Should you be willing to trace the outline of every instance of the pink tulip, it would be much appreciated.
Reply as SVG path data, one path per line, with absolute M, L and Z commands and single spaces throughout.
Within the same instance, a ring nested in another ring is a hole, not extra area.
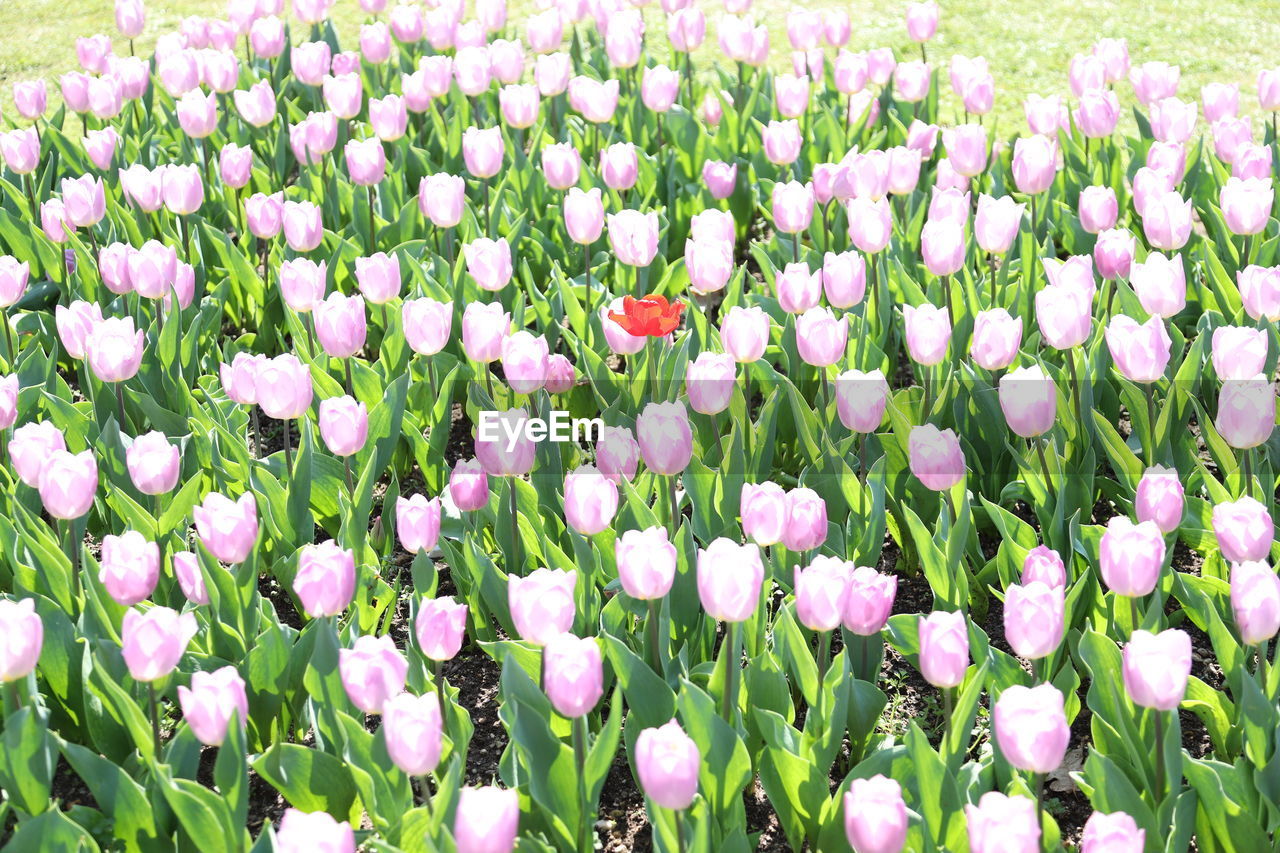
M 358 295 L 348 297 L 336 291 L 314 306 L 315 333 L 325 353 L 334 358 L 347 358 L 361 351 L 366 343 L 367 327 L 364 298 Z
M 149 495 L 159 495 L 171 491 L 176 485 L 180 467 L 179 448 L 170 444 L 162 432 L 152 431 L 133 440 L 126 453 L 127 466 L 131 479 L 140 492 Z
M 1160 61 L 1150 61 L 1130 69 L 1129 78 L 1134 88 L 1135 95 L 1144 106 L 1149 106 L 1158 101 L 1175 95 L 1180 76 L 1180 68 Z
M 1261 445 L 1269 439 L 1275 427 L 1275 390 L 1269 378 L 1261 373 L 1249 378 L 1224 380 L 1219 397 L 1218 411 L 1214 424 L 1221 437 L 1232 447 L 1245 450 Z
M 836 364 L 844 355 L 847 343 L 848 327 L 846 319 L 843 315 L 838 319 L 829 308 L 813 307 L 805 311 L 796 321 L 796 338 L 798 353 L 805 363 L 821 368 Z
M 596 124 L 611 122 L 618 104 L 619 84 L 616 79 L 600 82 L 584 76 L 575 76 L 568 83 L 568 94 L 571 106 L 588 122 Z M 625 27 L 615 28 L 611 25 L 610 32 L 623 32 Z
M 835 381 L 837 412 L 842 424 L 853 432 L 868 433 L 876 431 L 882 422 L 889 395 L 888 384 L 880 369 L 866 373 L 856 370 L 848 370 L 838 376 Z
M 361 711 L 367 714 L 381 714 L 385 705 L 390 699 L 403 691 L 409 664 L 390 636 L 380 636 L 364 635 L 357 638 L 352 648 L 339 650 L 339 673 L 348 698 Z
M 530 85 L 507 85 L 499 91 L 500 108 L 505 122 L 512 128 L 525 129 L 533 126 L 537 119 L 539 108 L 539 95 L 535 86 Z
M 1211 358 L 1214 369 L 1220 380 L 1235 379 L 1248 379 L 1264 371 L 1268 350 L 1268 338 L 1265 330 L 1231 326 L 1223 326 L 1214 330 L 1212 337 Z
M 7 684 L 24 680 L 35 669 L 41 654 L 44 633 L 42 619 L 35 611 L 35 599 L 24 598 L 16 601 L 8 599 L 0 600 L 0 632 L 6 639 L 4 646 L 0 648 L 0 683 Z
M 144 344 L 144 336 L 141 330 L 135 330 L 132 318 L 118 318 L 112 317 L 95 324 L 86 341 L 86 358 L 94 374 L 100 381 L 112 383 L 125 381 L 136 375 L 140 366 Z
M 658 806 L 679 811 L 686 809 L 692 804 L 697 793 L 701 758 L 698 745 L 685 733 L 674 719 L 661 727 L 642 730 L 636 740 L 633 760 L 643 793 Z
M 854 568 L 853 562 L 846 562 L 830 556 L 821 555 L 814 558 L 807 568 L 797 567 L 794 584 L 797 618 L 807 629 L 815 631 L 831 631 L 841 624 L 846 605 L 850 576 Z
M 771 163 L 781 166 L 789 165 L 798 159 L 803 142 L 798 123 L 794 118 L 783 121 L 770 121 L 761 131 L 765 156 Z
M 1099 234 L 1095 246 L 1093 256 L 1098 273 L 1105 280 L 1112 280 L 1129 277 L 1133 260 L 1136 250 L 1136 239 L 1128 230 L 1115 228 L 1106 230 Z
M 465 186 L 462 178 L 444 173 L 438 173 L 423 178 L 419 186 L 419 207 L 423 214 L 429 218 L 435 226 L 442 228 L 452 228 L 460 222 L 466 205 Z
M 1174 628 L 1155 634 L 1142 630 L 1134 630 L 1123 652 L 1123 676 L 1126 692 L 1135 705 L 1159 711 L 1171 711 L 1177 709 L 1184 697 L 1192 661 L 1190 637 L 1184 632 Z
M 1176 531 L 1181 521 L 1184 510 L 1184 500 L 1183 485 L 1175 470 L 1156 465 L 1147 469 L 1144 473 L 1137 487 L 1135 497 L 1135 514 L 1140 522 L 1151 521 L 1166 535 Z
M 326 446 L 335 456 L 344 457 L 351 456 L 363 449 L 367 439 L 368 427 L 368 413 L 365 404 L 345 395 L 322 400 L 319 406 L 318 420 L 321 436 Z
M 982 795 L 976 806 L 971 804 L 965 806 L 970 853 L 1037 853 L 1040 849 L 1041 829 L 1034 800 L 1022 796 L 1007 796 L 994 790 Z
M 952 331 L 946 310 L 937 308 L 927 303 L 920 306 L 912 306 L 908 305 L 903 307 L 908 351 L 912 360 L 921 365 L 928 366 L 939 364 L 945 356 Z
M 1184 143 L 1189 140 L 1193 132 L 1197 114 L 1195 102 L 1185 102 L 1173 97 L 1168 97 L 1151 104 L 1150 122 L 1153 135 L 1159 141 L 1169 143 Z
M 451 335 L 453 312 L 452 302 L 441 303 L 424 297 L 419 299 L 405 300 L 402 307 L 402 326 L 407 344 L 416 352 L 423 355 L 433 355 L 441 351 L 447 343 Z
M 936 186 L 933 190 L 928 209 L 927 222 L 949 222 L 962 226 L 967 224 L 971 206 L 970 200 L 971 194 L 958 188 L 943 188 Z
M 25 175 L 34 171 L 39 162 L 41 147 L 39 135 L 34 127 L 16 129 L 0 134 L 0 150 L 9 169 L 18 175 Z
M 1014 768 L 1031 773 L 1048 773 L 1061 766 L 1070 738 L 1070 730 L 1066 719 L 1063 694 L 1053 684 L 1045 683 L 1033 688 L 1017 685 L 1010 686 L 1001 693 L 996 703 L 993 715 L 996 737 L 1001 752 Z
M 421 776 L 434 771 L 440 759 L 442 750 L 443 721 L 437 694 L 431 693 L 418 697 L 408 693 L 401 693 L 384 702 L 383 711 L 383 727 L 386 734 L 387 751 L 394 764 L 409 776 Z
M 732 356 L 705 351 L 687 365 L 685 381 L 690 407 L 701 414 L 712 415 L 717 414 L 728 408 L 736 382 L 736 364 Z
M 165 678 L 176 668 L 190 641 L 199 630 L 195 615 L 189 612 L 180 614 L 170 608 L 157 606 L 143 612 L 132 609 L 125 611 L 121 635 L 123 656 L 132 678 L 139 682 L 154 682 Z
M 262 193 L 256 193 L 245 201 L 246 222 L 250 233 L 260 239 L 269 240 L 279 234 L 283 226 L 283 199 L 282 194 L 267 195 Z
M 564 200 L 563 205 L 566 228 L 571 240 L 582 245 L 589 245 L 598 240 L 603 230 L 605 218 L 601 192 L 597 187 L 585 192 L 576 187 L 571 187 Z M 623 245 L 628 251 L 628 256 L 640 261 L 648 251 L 647 242 L 649 225 L 653 226 L 654 248 L 652 253 L 656 255 L 656 216 L 652 221 L 630 217 L 619 222 L 619 245 Z M 633 228 L 645 231 L 644 235 L 631 235 Z M 610 240 L 612 245 L 614 237 L 611 218 Z M 638 241 L 633 247 L 632 236 Z M 635 266 L 646 266 L 647 262 Z
M 1022 567 L 1022 585 L 1027 586 L 1038 581 L 1052 587 L 1065 587 L 1067 578 L 1064 564 L 1057 552 L 1043 545 L 1039 545 L 1028 552 Z
M 1157 584 L 1161 572 L 1166 550 L 1163 536 L 1159 527 L 1153 521 L 1145 521 L 1135 524 L 1125 516 L 1115 516 L 1110 521 L 1100 543 L 1099 567 L 1102 578 L 1109 588 L 1118 595 L 1131 598 L 1143 597 L 1151 593 Z
M 1244 562 L 1233 565 L 1230 578 L 1230 596 L 1234 617 L 1243 642 L 1246 646 L 1265 644 L 1280 631 L 1280 579 L 1269 565 L 1263 562 Z
M 1116 315 L 1108 325 L 1105 331 L 1108 348 L 1119 372 L 1131 381 L 1143 383 L 1155 382 L 1162 377 L 1169 361 L 1172 343 L 1162 319 L 1154 315 L 1142 324 L 1124 315 Z
M 646 467 L 656 474 L 671 476 L 681 473 L 688 465 L 692 456 L 692 433 L 684 403 L 677 401 L 664 403 L 649 402 L 636 420 L 636 435 Z
M 638 600 L 654 600 L 663 598 L 669 592 L 676 572 L 677 554 L 665 528 L 655 526 L 642 530 L 628 530 L 616 540 L 616 561 L 620 582 L 626 594 Z
M 453 597 L 444 596 L 438 598 L 425 600 L 420 604 L 415 622 L 415 634 L 419 647 L 428 659 L 439 662 L 452 659 L 459 653 L 465 634 L 468 605 L 458 603 Z
M 255 498 L 251 492 L 247 492 L 234 502 L 218 493 L 209 493 L 201 503 L 192 509 L 193 519 L 201 542 L 214 557 L 223 563 L 236 564 L 243 562 L 253 550 L 258 536 L 258 523 Z
M 1020 138 L 1015 142 L 1012 164 L 1012 171 L 1016 187 L 1021 193 L 1036 194 L 1046 191 L 1052 184 L 1056 174 L 1057 164 L 1057 141 L 1046 136 L 1036 135 Z
M 1169 318 L 1181 312 L 1186 304 L 1186 284 L 1181 253 L 1169 257 L 1153 253 L 1147 256 L 1146 262 L 1134 263 L 1129 271 L 1130 283 L 1144 309 L 1150 314 L 1163 318 Z
M 560 633 L 549 640 L 543 651 L 544 688 L 553 707 L 560 715 L 569 718 L 583 717 L 595 707 L 603 694 L 603 665 L 599 642 L 593 637 L 579 638 L 567 633 Z
M 775 226 L 780 232 L 788 234 L 797 234 L 809 228 L 812 221 L 815 200 L 811 186 L 793 181 L 784 184 L 780 183 L 774 185 L 772 192 L 772 210 Z
M 509 334 L 511 319 L 510 315 L 504 312 L 500 303 L 485 304 L 474 302 L 467 305 L 463 315 L 463 344 L 465 353 L 469 359 L 482 363 L 488 363 L 498 359 L 501 355 L 504 342 Z
M 15 472 L 23 483 L 32 488 L 38 488 L 41 473 L 49 460 L 66 451 L 66 443 L 62 432 L 50 421 L 41 421 L 26 424 L 14 430 L 9 448 L 9 456 Z
M 618 486 L 593 466 L 584 465 L 566 475 L 564 487 L 564 503 L 566 520 L 570 527 L 585 536 L 593 536 L 607 529 L 612 521 L 618 506 Z
M 544 97 L 550 97 L 564 93 L 568 87 L 572 70 L 572 65 L 568 54 L 560 52 L 537 56 L 534 77 L 540 93 Z
M 1026 204 L 1015 203 L 1009 195 L 996 198 L 983 194 L 979 196 L 977 212 L 974 222 L 974 234 L 979 247 L 985 252 L 1001 255 L 1008 251 L 1019 231 Z
M 173 554 L 172 559 L 174 574 L 185 597 L 195 605 L 207 605 L 210 601 L 208 591 L 195 554 L 190 551 L 180 551 Z
M 624 264 L 635 267 L 646 267 L 653 262 L 658 250 L 659 230 L 659 220 L 656 212 L 642 213 L 641 211 L 628 209 L 607 215 L 609 243 L 619 261 Z
M 966 239 L 963 227 L 960 223 L 948 220 L 930 220 L 925 223 L 921 237 L 923 258 L 926 266 L 930 273 L 940 277 L 953 275 L 964 267 L 966 248 Z
M 131 530 L 120 536 L 108 535 L 103 538 L 100 561 L 99 579 L 113 600 L 121 606 L 129 607 L 142 601 L 150 596 L 155 587 L 159 576 L 160 556 L 157 543 L 147 541 L 140 533 Z
M 967 619 L 962 612 L 935 611 L 927 616 L 919 616 L 919 664 L 922 676 L 933 686 L 944 689 L 957 687 L 962 683 L 969 663 L 969 644 Z
M 760 546 L 765 547 L 781 542 L 787 526 L 789 513 L 786 494 L 780 486 L 770 481 L 759 484 L 743 483 L 740 496 L 740 512 L 743 534 Z
M 278 853 L 315 853 L 320 850 L 326 853 L 356 853 L 354 834 L 348 821 L 339 822 L 325 812 L 305 813 L 291 807 L 285 810 L 278 830 L 275 834 L 274 846 Z
M 286 304 L 294 311 L 300 313 L 309 313 L 323 303 L 326 284 L 327 268 L 324 260 L 318 263 L 305 258 L 295 258 L 282 263 L 278 273 L 281 294 Z
M 475 458 L 468 460 L 461 460 L 456 463 L 451 472 L 449 484 L 449 494 L 455 506 L 463 512 L 475 511 L 487 505 L 489 498 L 489 491 L 487 475 L 479 461 Z
M 913 41 L 921 43 L 931 40 L 934 36 L 937 30 L 939 18 L 939 8 L 937 3 L 932 0 L 925 0 L 925 2 L 913 2 L 908 5 L 906 16 L 906 26 L 909 38 Z
M 453 827 L 453 831 L 458 853 L 511 853 L 515 846 L 520 813 L 519 799 L 516 791 L 487 786 L 479 788 L 463 787 L 459 795 Z
M 1087 232 L 1096 234 L 1114 227 L 1117 219 L 1118 210 L 1115 192 L 1111 187 L 1091 186 L 1083 189 L 1080 194 L 1078 204 L 1078 211 L 1082 227 Z
M 1056 387 L 1052 380 L 1044 374 L 1037 364 L 1030 367 L 1021 367 L 1001 377 L 999 383 L 999 401 L 1009 427 L 1015 434 L 1028 439 L 1040 436 L 1052 429 L 1056 416 Z
M 17 415 L 17 400 L 19 389 L 19 380 L 17 374 L 10 374 L 0 377 L 0 430 L 7 430 L 14 425 Z
M 1274 194 L 1270 179 L 1248 179 L 1230 178 L 1220 191 L 1220 205 L 1227 227 L 1235 235 L 1251 235 L 1260 233 L 1266 227 L 1274 201 Z
M 1271 322 L 1280 319 L 1280 266 L 1263 268 L 1257 265 L 1249 265 L 1237 273 L 1237 284 L 1246 313 L 1254 320 L 1266 319 Z
M 1185 200 L 1174 190 L 1153 197 L 1140 209 L 1144 232 L 1148 242 L 1155 248 L 1171 251 L 1179 249 L 1188 241 L 1191 229 L 1191 200 Z
M 513 623 L 520 638 L 537 646 L 546 646 L 555 636 L 571 631 L 575 614 L 574 590 L 577 576 L 573 571 L 539 568 L 524 577 L 512 575 L 508 576 L 508 603 Z
M 1086 822 L 1080 844 L 1080 853 L 1142 853 L 1145 847 L 1145 830 L 1139 829 L 1133 818 L 1124 812 L 1117 812 L 1106 814 L 1094 811 Z
M 928 488 L 934 491 L 946 491 L 963 479 L 966 470 L 964 456 L 957 437 L 952 430 L 939 431 L 932 423 L 912 428 L 908 441 L 909 463 L 912 473 Z
M 980 174 L 987 166 L 987 134 L 984 126 L 973 124 L 967 124 L 944 130 L 942 134 L 944 146 L 952 166 L 959 174 L 970 177 Z M 1018 146 L 1015 146 L 1014 175 L 1018 175 Z M 1028 139 L 1019 139 L 1019 144 L 1028 143 L 1041 137 L 1032 137 Z
M 979 312 L 975 318 L 970 354 L 976 364 L 985 369 L 994 371 L 1006 369 L 1017 355 L 1022 337 L 1022 324 L 1020 319 L 1014 319 L 1003 307 Z
M 1247 496 L 1232 502 L 1223 502 L 1214 506 L 1212 512 L 1212 526 L 1224 559 L 1230 562 L 1247 562 L 1267 559 L 1274 539 L 1273 523 L 1264 506 L 1253 498 Z
M 244 726 L 248 718 L 248 703 L 245 683 L 234 667 L 228 665 L 212 672 L 199 671 L 192 674 L 190 687 L 178 686 L 178 695 L 184 718 L 199 741 L 207 746 L 220 746 L 224 741 L 233 717 L 238 716 L 237 725 Z
M 495 420 L 488 423 L 489 430 L 480 432 L 475 442 L 476 456 L 490 476 L 507 477 L 520 477 L 528 473 L 533 467 L 536 449 L 533 441 L 526 430 L 528 415 L 523 407 L 500 412 Z
M 1112 90 L 1092 89 L 1081 94 L 1078 107 L 1073 114 L 1074 122 L 1086 138 L 1095 139 L 1109 137 L 1114 131 L 1118 121 L 1120 109 L 1118 99 Z
M 756 545 L 740 545 L 726 538 L 716 538 L 707 548 L 698 550 L 696 571 L 699 597 L 708 615 L 715 620 L 734 623 L 745 621 L 754 613 L 760 597 L 764 574 L 759 549 Z
M 909 821 L 900 783 L 878 774 L 869 778 L 858 778 L 852 780 L 843 800 L 844 825 L 847 840 L 857 853 L 900 853 L 904 849 Z
M 571 143 L 557 143 L 543 147 L 541 157 L 542 171 L 548 183 L 553 189 L 566 190 L 576 185 L 580 179 L 581 167 L 581 158 L 576 148 Z
M 892 236 L 892 213 L 887 199 L 882 198 L 876 201 L 863 198 L 854 198 L 847 203 L 848 223 L 848 233 L 856 248 L 867 254 L 875 254 L 887 247 Z
M 320 208 L 311 202 L 284 201 L 282 207 L 281 222 L 288 246 L 296 252 L 305 253 L 317 248 L 323 239 L 324 234 Z
M 1037 660 L 1051 655 L 1062 643 L 1064 632 L 1065 610 L 1064 586 L 1050 585 L 1038 580 L 1027 581 L 1023 585 L 1011 584 L 1006 589 L 1004 607 L 1004 628 L 1007 641 L 1018 656 L 1031 660 Z
M 916 60 L 898 63 L 893 72 L 895 91 L 900 100 L 910 103 L 917 103 L 924 100 L 928 95 L 932 82 L 932 71 L 929 65 L 923 62 Z
M 494 292 L 501 290 L 510 280 L 513 272 L 510 248 L 505 237 L 497 240 L 481 237 L 462 246 L 467 270 L 483 290 Z

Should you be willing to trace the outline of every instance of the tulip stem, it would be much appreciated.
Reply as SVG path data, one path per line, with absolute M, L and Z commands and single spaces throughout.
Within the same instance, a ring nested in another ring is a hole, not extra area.
M 253 449 L 255 458 L 262 456 L 262 446 L 263 442 L 258 408 L 256 404 L 250 406 L 253 434 L 254 432 L 254 442 Z
M 521 543 L 518 522 L 518 502 L 516 478 L 512 477 L 510 483 L 510 511 L 512 538 L 512 573 L 519 573 L 521 566 Z
M 650 650 L 651 665 L 656 673 L 662 677 L 664 673 L 661 651 L 659 630 L 660 626 L 660 599 L 650 599 L 646 602 L 647 608 L 646 628 Z
M 922 366 L 923 378 L 923 393 L 924 391 L 921 419 L 922 424 L 927 423 L 931 414 L 932 405 L 931 394 L 931 367 L 926 365 Z
M 1065 355 L 1073 391 L 1073 397 L 1078 430 L 1085 430 L 1086 426 L 1083 414 L 1082 399 L 1082 391 L 1075 362 L 1074 348 L 1066 351 Z
M 668 479 L 668 505 L 670 513 L 671 537 L 672 542 L 675 543 L 678 530 L 678 522 L 679 518 L 678 511 L 676 489 L 676 475 L 671 475 Z
M 1052 493 L 1052 480 L 1044 451 L 1044 443 L 1036 438 L 1030 439 L 1036 450 L 1045 481 L 1046 494 Z
M 796 232 L 793 236 L 793 261 L 798 264 L 800 260 L 800 233 Z
M 825 367 L 818 367 L 821 396 L 822 414 L 822 425 L 824 433 L 826 432 L 830 405 L 830 395 Z
M 17 680 L 7 682 L 5 686 L 9 705 L 8 714 L 14 713 L 22 708 L 22 700 Z
M 1155 385 L 1153 382 L 1148 389 L 1147 398 L 1149 445 L 1147 450 L 1148 462 L 1148 467 L 1155 465 L 1156 445 L 1156 415 L 1154 395 Z
M 736 705 L 737 681 L 738 671 L 740 667 L 739 635 L 738 624 L 734 622 L 728 622 L 722 648 L 722 654 L 725 660 L 725 685 L 721 709 L 723 719 L 732 725 L 734 721 L 734 709 Z
M 482 179 L 484 202 L 484 220 L 482 229 L 482 233 L 486 235 L 489 234 L 491 217 L 490 208 L 490 188 L 488 179 Z
M 371 254 L 375 251 L 376 239 L 376 235 L 374 186 L 371 184 L 366 187 L 369 212 L 368 220 L 369 228 L 369 250 Z
M 150 717 L 156 761 L 160 761 L 161 744 L 158 711 L 158 706 L 154 682 L 148 682 L 148 696 Z
M 9 319 L 7 314 L 0 312 L 0 318 L 3 322 L 7 346 L 7 359 L 10 372 L 16 373 L 16 361 L 17 353 Z
M 443 661 L 437 660 L 433 662 L 433 678 L 434 678 L 438 701 L 443 715 L 446 702 L 446 695 L 444 678 L 443 673 Z
M 354 503 L 354 487 L 349 455 L 343 455 L 343 462 L 345 479 L 349 495 Z
M 751 439 L 753 424 L 751 413 L 750 363 L 743 365 L 744 430 L 744 449 L 748 464 L 750 466 L 751 452 Z
M 1164 732 L 1164 711 L 1154 710 L 1154 722 L 1156 746 L 1155 759 L 1156 784 L 1154 793 L 1157 810 L 1164 797 L 1165 777 Z
M 675 810 L 675 816 L 677 843 L 677 849 L 678 853 L 684 853 L 687 849 L 685 815 L 683 810 Z
M 1242 488 L 1244 496 L 1251 497 L 1253 476 L 1252 467 L 1252 453 L 1251 449 L 1243 449 L 1241 452 L 1241 458 L 1243 479 Z
M 952 693 L 952 688 L 941 688 L 943 702 L 944 724 L 942 739 L 943 745 L 947 741 L 952 727 L 953 702 Z
M 817 662 L 819 681 L 819 710 L 821 710 L 821 696 L 825 692 L 822 687 L 829 667 L 830 657 L 831 635 L 831 631 L 821 631 L 819 638 L 817 655 L 816 664 Z
M 283 430 L 283 436 L 285 460 L 285 476 L 290 477 L 292 470 L 292 455 L 289 424 L 288 420 L 282 420 Z
M 71 588 L 73 601 L 78 601 L 81 591 L 79 573 L 79 553 L 74 541 L 73 522 L 68 519 L 65 523 L 65 551 L 71 567 Z
M 573 719 L 573 742 L 577 773 L 577 786 L 580 812 L 579 816 L 578 847 L 579 853 L 592 853 L 593 845 L 589 828 L 588 802 L 585 769 L 587 754 L 587 726 L 585 714 Z
M 352 371 L 351 364 L 351 359 L 347 357 L 344 361 L 346 383 L 348 395 L 355 397 L 354 392 Z
M 119 427 L 123 435 L 127 428 L 127 423 L 125 418 L 125 414 L 123 396 L 123 388 L 121 382 L 115 382 L 115 387 L 118 412 Z
M 1138 602 L 1136 597 L 1129 597 L 1132 627 L 1131 631 L 1136 631 L 1140 629 L 1141 625 L 1141 616 Z
M 1040 830 L 1041 838 L 1044 838 L 1044 802 L 1043 804 L 1044 792 L 1045 774 L 1032 774 L 1035 790 L 1035 794 L 1037 817 L 1037 826 Z

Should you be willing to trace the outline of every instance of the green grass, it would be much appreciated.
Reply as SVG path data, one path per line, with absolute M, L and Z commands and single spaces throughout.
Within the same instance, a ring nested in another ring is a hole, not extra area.
M 1271 47 L 1280 42 L 1280 0 L 1179 0 L 1176 9 L 1154 13 L 1151 4 L 1137 0 L 947 0 L 937 38 L 927 46 L 931 60 L 942 69 L 954 53 L 988 58 L 997 86 L 996 115 L 1001 136 L 1023 130 L 1021 103 L 1026 94 L 1065 93 L 1067 61 L 1102 36 L 1126 37 L 1135 63 L 1156 58 L 1182 66 L 1181 98 L 1198 100 L 1201 85 L 1213 81 L 1240 83 L 1242 107 L 1256 113 L 1254 82 L 1259 68 L 1280 64 Z M 115 31 L 111 0 L 6 0 L 0 7 L 0 98 L 6 115 L 11 117 L 11 83 L 43 75 L 56 95 L 58 74 L 76 67 L 74 44 L 76 36 Z M 901 17 L 906 3 L 858 0 L 840 5 L 848 10 L 854 23 L 852 49 L 891 45 L 902 55 L 917 56 L 919 48 L 907 39 Z M 136 49 L 147 54 L 158 34 L 173 28 L 187 15 L 221 15 L 225 5 L 217 0 L 174 0 L 147 3 L 147 30 Z M 793 4 L 758 0 L 753 14 L 770 26 L 775 68 L 789 65 L 784 17 Z M 701 0 L 709 19 L 707 43 L 694 55 L 704 68 L 720 59 L 714 33 L 721 5 Z M 354 0 L 341 0 L 335 19 L 345 43 L 352 43 L 362 14 Z M 656 2 L 646 9 L 651 40 L 666 50 L 661 15 Z M 510 22 L 520 30 L 530 2 L 513 3 Z M 1117 87 L 1123 102 L 1132 105 L 1131 89 L 1126 83 Z M 952 113 L 953 101 L 945 99 L 944 116 Z M 838 4 L 817 0 L 815 8 Z

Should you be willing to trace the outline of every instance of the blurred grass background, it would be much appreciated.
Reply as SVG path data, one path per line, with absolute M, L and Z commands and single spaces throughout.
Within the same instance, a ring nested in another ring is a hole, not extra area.
M 927 45 L 931 62 L 943 69 L 952 54 L 987 57 L 997 86 L 995 115 L 999 136 L 1023 132 L 1022 101 L 1027 94 L 1067 93 L 1066 67 L 1072 55 L 1088 50 L 1096 39 L 1106 36 L 1127 38 L 1134 64 L 1158 58 L 1182 66 L 1181 98 L 1199 100 L 1201 85 L 1215 81 L 1240 83 L 1242 111 L 1256 112 L 1255 81 L 1258 69 L 1280 65 L 1274 46 L 1280 43 L 1280 0 L 1183 0 L 1160 4 L 1134 0 L 942 0 L 942 17 L 937 37 Z M 2 0 L 0 8 L 0 107 L 12 118 L 12 82 L 44 76 L 56 101 L 58 75 L 76 67 L 75 37 L 101 32 L 115 34 L 112 0 Z M 919 47 L 907 39 L 903 22 L 905 0 L 858 0 L 844 4 L 815 0 L 810 8 L 844 7 L 853 20 L 852 50 L 891 45 L 901 56 L 918 57 Z M 135 44 L 140 54 L 148 55 L 157 35 L 173 29 L 188 15 L 221 16 L 226 8 L 221 0 L 164 0 L 147 3 L 147 32 Z M 790 66 L 785 20 L 792 3 L 756 0 L 752 14 L 770 27 L 775 69 Z M 714 32 L 723 7 L 711 0 L 699 0 L 708 18 L 708 39 L 694 57 L 704 70 L 721 60 Z M 344 44 L 352 44 L 364 15 L 354 0 L 340 0 L 333 16 Z M 665 35 L 657 2 L 646 8 L 650 37 L 660 56 L 665 54 Z M 509 28 L 518 33 L 533 2 L 517 0 L 510 5 Z M 1116 87 L 1124 103 L 1133 104 L 1129 85 Z M 950 116 L 952 101 L 944 99 L 944 116 Z M 116 52 L 127 52 L 127 45 L 119 43 Z M 949 93 L 944 70 L 940 81 Z

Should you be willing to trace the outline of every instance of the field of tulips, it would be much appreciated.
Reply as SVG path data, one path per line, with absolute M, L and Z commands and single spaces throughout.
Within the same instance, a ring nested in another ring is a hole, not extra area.
M 188 19 L 144 58 L 133 49 L 148 13 L 140 0 L 115 0 L 116 33 L 75 36 L 80 70 L 16 84 L 0 145 L 0 694 L 0 845 L 7 851 L 413 851 L 450 853 L 834 851 L 955 853 L 1280 851 L 1280 610 L 1275 373 L 1280 356 L 1280 221 L 1274 218 L 1280 69 L 1179 94 L 1179 68 L 1106 38 L 1062 68 L 1062 91 L 1025 100 L 1026 125 L 999 136 L 990 118 L 999 90 L 982 57 L 938 56 L 929 45 L 947 13 L 930 0 L 903 7 L 917 56 L 861 43 L 846 12 L 788 10 L 791 68 L 769 69 L 770 39 L 746 0 L 662 0 L 661 29 L 623 0 L 563 0 L 518 17 L 502 0 L 363 1 L 358 44 L 340 44 L 325 0 L 229 0 L 225 19 Z M 689 53 L 710 38 L 723 59 L 696 70 Z M 1122 123 L 1118 90 L 1140 104 Z

